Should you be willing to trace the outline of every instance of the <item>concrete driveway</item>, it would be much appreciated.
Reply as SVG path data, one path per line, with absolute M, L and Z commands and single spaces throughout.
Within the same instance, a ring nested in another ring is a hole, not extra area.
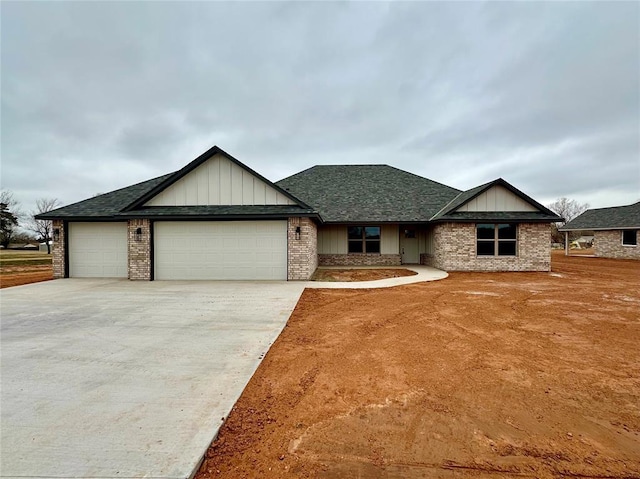
M 305 286 L 299 282 L 131 282 L 124 280 L 81 280 L 65 279 L 1 290 L 1 437 L 0 476 L 9 477 L 188 478 L 270 346 L 284 326 Z

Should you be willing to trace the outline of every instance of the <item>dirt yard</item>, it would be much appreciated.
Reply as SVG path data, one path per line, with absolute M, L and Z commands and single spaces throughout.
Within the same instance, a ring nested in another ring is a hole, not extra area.
M 329 269 L 319 268 L 314 275 L 312 281 L 333 282 L 344 282 L 367 281 L 416 275 L 416 272 L 401 268 L 387 268 L 365 269 Z
M 0 250 L 0 288 L 22 285 L 37 282 L 53 279 L 53 273 L 50 255 L 36 251 Z
M 306 290 L 283 333 L 270 350 L 208 452 L 197 478 L 358 478 L 519 478 L 640 478 L 640 262 L 564 256 L 561 251 L 553 257 L 553 273 L 453 273 L 447 280 L 378 290 Z

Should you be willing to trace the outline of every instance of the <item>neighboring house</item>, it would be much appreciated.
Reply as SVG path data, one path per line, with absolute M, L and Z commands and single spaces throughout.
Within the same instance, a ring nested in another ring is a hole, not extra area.
M 10 244 L 9 244 L 7 249 L 20 250 L 37 250 L 38 246 L 32 243 L 12 243 Z
M 565 238 L 570 231 L 582 231 L 586 230 L 593 231 L 594 235 L 593 244 L 596 256 L 603 257 L 629 259 L 640 259 L 640 250 L 638 246 L 640 226 L 640 201 L 632 205 L 597 209 L 589 209 L 558 230 L 565 232 Z
M 40 219 L 54 220 L 54 277 L 120 277 L 135 280 L 174 279 L 225 279 L 308 280 L 319 265 L 376 265 L 425 264 L 446 270 L 503 271 L 548 271 L 550 267 L 550 223 L 562 219 L 503 180 L 499 179 L 464 192 L 386 165 L 315 166 L 274 184 L 215 146 L 178 171 L 39 215 Z

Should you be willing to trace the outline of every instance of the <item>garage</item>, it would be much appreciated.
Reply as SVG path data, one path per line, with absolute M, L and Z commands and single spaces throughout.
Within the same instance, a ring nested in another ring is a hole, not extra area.
M 127 222 L 99 222 L 93 223 L 71 222 L 69 226 L 68 236 L 69 272 L 69 277 L 96 277 L 127 278 L 128 274 L 127 261 L 128 263 Z
M 154 278 L 158 280 L 287 280 L 287 222 L 283 220 L 273 221 L 228 221 L 174 222 L 166 221 L 154 223 Z

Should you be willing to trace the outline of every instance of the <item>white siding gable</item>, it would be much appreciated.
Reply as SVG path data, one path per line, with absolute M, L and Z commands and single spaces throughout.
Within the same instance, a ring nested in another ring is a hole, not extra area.
M 144 206 L 185 206 L 208 205 L 292 205 L 296 203 L 266 183 L 243 168 L 221 155 L 217 154 L 171 185 L 147 202 Z
M 458 208 L 456 211 L 461 212 L 467 211 L 470 212 L 495 211 L 515 211 L 519 212 L 530 211 L 538 211 L 537 208 L 502 186 L 496 185 L 476 197 Z

